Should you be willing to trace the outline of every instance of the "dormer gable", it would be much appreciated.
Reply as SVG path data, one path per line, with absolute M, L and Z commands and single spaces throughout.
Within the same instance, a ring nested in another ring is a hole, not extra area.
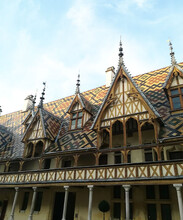
M 71 130 L 78 129 L 82 129 L 86 122 L 90 119 L 93 114 L 93 109 L 92 105 L 88 102 L 80 92 L 80 87 L 79 89 L 80 83 L 79 76 L 78 74 L 78 78 L 76 86 L 76 93 L 67 111 L 68 114 L 70 114 L 70 124 L 69 129 Z
M 150 118 L 153 119 L 161 117 L 159 114 L 144 94 L 137 85 L 131 76 L 126 69 L 125 65 L 121 65 L 118 70 L 116 74 L 105 98 L 99 110 L 92 126 L 92 129 L 100 129 L 100 127 L 109 127 L 111 122 L 115 121 L 119 118 L 125 118 L 133 116 L 138 115 L 139 120 L 145 120 Z
M 170 68 L 169 74 L 168 75 L 163 86 L 164 90 L 166 94 L 170 104 L 170 108 L 172 112 L 172 113 L 177 112 L 179 113 L 183 111 L 183 72 L 182 68 L 178 65 L 175 59 L 173 49 L 171 42 L 170 41 L 170 46 L 171 54 L 170 52 L 172 65 Z

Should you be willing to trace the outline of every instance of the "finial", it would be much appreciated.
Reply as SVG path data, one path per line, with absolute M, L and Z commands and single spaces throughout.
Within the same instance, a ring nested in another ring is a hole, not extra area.
M 34 97 L 33 96 L 33 101 L 32 112 L 32 116 L 34 116 L 34 112 L 35 114 L 34 110 L 36 102 L 37 94 L 37 89 Z
M 174 54 L 172 44 L 170 40 L 169 41 L 170 53 L 171 57 L 171 61 L 172 65 L 176 65 L 177 64 Z
M 38 106 L 40 108 L 44 107 L 43 106 L 43 101 L 45 98 L 44 99 L 46 85 L 46 82 L 43 82 L 43 86 L 44 86 L 43 90 L 42 95 L 40 98 L 40 102 Z
M 119 48 L 119 60 L 118 67 L 120 67 L 123 63 L 124 65 L 123 58 L 123 51 L 121 39 L 121 35 L 120 37 L 120 41 Z
M 80 92 L 80 74 L 78 74 L 78 78 L 77 81 L 75 94 L 81 93 Z
M 0 108 L 0 115 L 1 117 L 2 110 L 1 105 Z

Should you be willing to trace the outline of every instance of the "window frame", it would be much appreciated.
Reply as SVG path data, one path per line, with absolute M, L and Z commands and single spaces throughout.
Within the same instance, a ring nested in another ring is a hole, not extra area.
M 81 129 L 82 129 L 83 125 L 83 118 L 84 112 L 82 111 L 78 111 L 76 112 L 72 112 L 70 123 L 70 130 Z M 81 119 L 81 125 L 82 126 L 78 127 L 78 120 Z M 72 128 L 72 122 L 75 121 L 75 126 L 76 127 Z M 81 116 L 78 114 L 82 113 L 82 115 Z M 77 116 L 73 118 L 74 115 L 75 115 Z
M 168 92 L 170 104 L 171 110 L 174 111 L 178 110 L 183 109 L 183 85 L 179 85 L 174 87 L 169 88 Z M 176 98 L 179 97 L 180 107 L 181 108 L 175 108 L 174 106 L 173 99 Z M 173 91 L 176 90 L 179 92 L 176 94 L 172 94 L 172 90 Z

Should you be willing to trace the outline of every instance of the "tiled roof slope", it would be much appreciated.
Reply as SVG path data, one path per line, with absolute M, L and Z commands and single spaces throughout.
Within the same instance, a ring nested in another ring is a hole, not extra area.
M 171 115 L 170 112 L 170 106 L 167 98 L 163 89 L 163 85 L 169 73 L 171 66 L 144 74 L 133 77 L 133 78 L 154 107 L 155 107 L 158 112 L 162 118 L 163 121 L 165 125 L 164 129 L 162 130 L 160 134 L 160 138 L 169 137 L 173 137 L 183 135 L 183 119 L 182 115 Z M 183 70 L 183 63 L 179 63 L 179 65 Z
M 173 137 L 183 135 L 183 119 L 182 115 L 177 116 L 170 115 L 170 107 L 167 98 L 163 89 L 163 85 L 169 73 L 170 66 L 161 69 L 140 75 L 133 77 L 133 79 L 138 86 L 148 99 L 153 106 L 161 116 L 165 126 L 161 132 L 160 138 L 167 137 Z M 10 114 L 4 115 L 0 117 L 0 124 L 8 129 L 13 135 L 13 146 L 8 150 L 9 152 L 4 154 L 9 156 L 11 151 L 11 157 L 21 157 L 23 150 L 23 145 L 20 141 L 22 137 L 24 129 L 22 123 L 27 115 L 28 114 L 23 112 L 19 111 Z M 83 134 L 76 132 L 70 132 L 62 137 L 58 135 L 58 146 L 55 145 L 46 150 L 47 152 L 52 151 L 50 152 L 56 151 L 70 149 L 82 148 L 89 145 L 86 144 L 89 143 L 90 147 L 95 146 L 96 137 L 92 132 L 88 131 L 84 131 L 86 135 L 82 136 Z M 75 95 L 44 104 L 44 109 L 51 113 L 59 118 L 64 115 Z M 104 86 L 99 87 L 82 93 L 82 95 L 89 103 L 98 108 L 102 103 L 108 89 Z M 93 137 L 88 140 L 82 146 L 81 141 L 84 136 L 89 138 L 90 134 Z M 178 65 L 183 69 L 183 62 Z
M 21 141 L 24 131 L 24 127 L 22 123 L 25 119 L 27 116 L 27 112 L 18 111 L 8 114 L 4 115 L 0 117 L 0 125 L 1 125 L 7 128 L 7 130 L 13 133 L 13 137 L 14 141 L 13 144 L 8 151 L 9 152 L 5 152 L 5 155 L 10 155 L 11 153 L 11 157 L 14 158 L 21 157 L 23 153 L 23 144 Z M 44 104 L 44 109 L 56 116 L 60 118 L 64 115 L 70 104 L 73 99 L 74 95 Z M 88 101 L 94 106 L 100 106 L 104 98 L 107 91 L 107 88 L 104 86 L 102 86 L 82 93 L 83 97 Z

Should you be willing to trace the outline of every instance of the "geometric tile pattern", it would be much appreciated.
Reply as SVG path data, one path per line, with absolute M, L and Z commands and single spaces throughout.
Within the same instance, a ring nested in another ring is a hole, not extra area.
M 140 89 L 145 95 L 149 101 L 160 115 L 161 116 L 165 126 L 161 130 L 160 137 L 174 137 L 183 135 L 183 119 L 182 115 L 175 116 L 170 114 L 170 106 L 164 91 L 163 89 L 163 85 L 169 73 L 170 67 L 166 67 L 161 69 L 133 77 L 133 79 Z M 23 156 L 24 146 L 21 141 L 24 131 L 24 126 L 22 123 L 28 115 L 28 112 L 17 111 L 10 114 L 7 114 L 0 117 L 0 125 L 4 127 L 10 133 L 8 134 L 3 132 L 0 126 L 0 146 L 1 158 L 6 157 L 11 157 L 15 158 Z M 63 120 L 62 116 L 66 115 L 63 117 L 67 118 L 66 112 L 74 97 L 74 95 L 44 104 L 42 108 L 46 110 L 42 112 L 44 124 L 48 136 L 53 139 L 56 137 L 59 130 L 60 123 L 59 119 Z M 96 133 L 89 130 L 82 130 L 84 131 L 70 132 L 58 137 L 58 146 L 50 146 L 47 150 L 47 152 L 60 151 L 71 149 L 79 149 L 91 147 L 96 147 Z M 81 93 L 80 94 L 86 107 L 91 110 L 91 107 L 97 110 L 102 103 L 107 93 L 108 88 L 103 86 Z M 146 176 L 147 174 L 146 170 L 138 170 L 128 170 L 128 174 L 132 177 L 135 173 L 141 173 L 141 176 Z M 153 175 L 158 176 L 160 171 L 155 167 L 148 171 Z M 118 170 L 118 174 L 122 176 L 124 175 L 124 171 Z M 178 65 L 183 69 L 183 62 Z M 10 141 L 11 145 L 7 145 Z M 165 170 L 161 172 L 169 172 Z M 179 172 L 182 172 L 180 167 Z

